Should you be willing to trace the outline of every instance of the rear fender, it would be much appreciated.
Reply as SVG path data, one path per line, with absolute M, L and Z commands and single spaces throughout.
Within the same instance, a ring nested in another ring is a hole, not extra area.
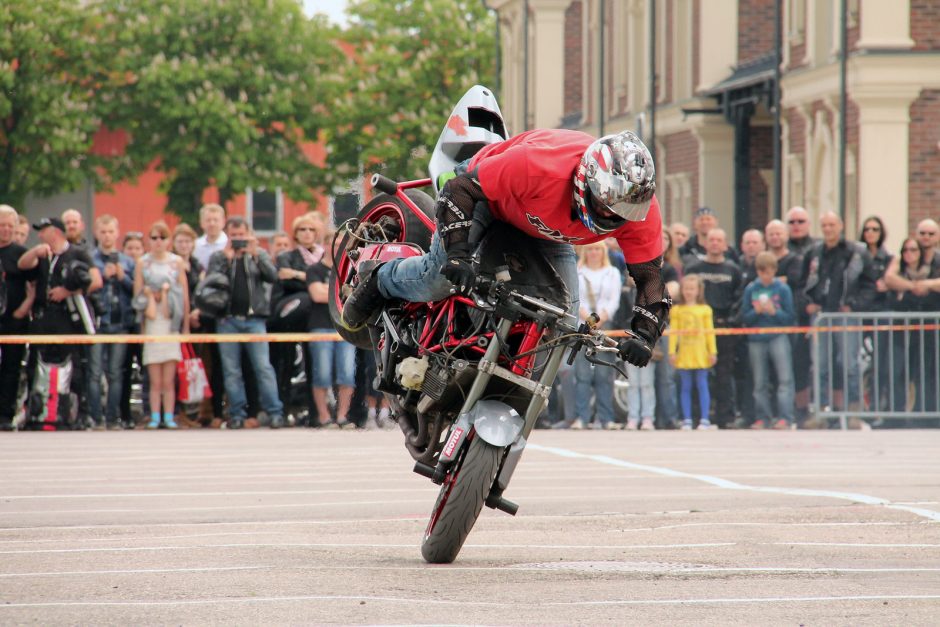
M 390 243 L 386 244 L 372 244 L 361 248 L 356 263 L 357 269 L 359 264 L 366 260 L 374 260 L 382 262 L 390 261 L 394 259 L 413 257 L 423 255 L 424 251 L 417 245 L 405 243 Z

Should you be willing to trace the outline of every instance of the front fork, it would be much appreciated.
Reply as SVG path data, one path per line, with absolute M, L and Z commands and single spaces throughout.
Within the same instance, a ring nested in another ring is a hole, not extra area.
M 515 515 L 519 506 L 502 497 L 520 460 L 530 434 L 544 407 L 560 366 L 566 347 L 559 345 L 551 350 L 541 376 L 537 382 L 527 379 L 496 366 L 501 342 L 505 341 L 512 325 L 511 320 L 503 319 L 500 324 L 480 364 L 480 369 L 461 409 L 458 419 L 452 427 L 436 467 L 417 462 L 414 471 L 430 478 L 437 484 L 442 484 L 450 464 L 466 441 L 470 427 L 468 416 L 481 397 L 492 376 L 499 376 L 510 380 L 530 390 L 532 395 L 525 414 L 521 431 L 508 446 L 508 450 L 486 501 L 487 506 Z

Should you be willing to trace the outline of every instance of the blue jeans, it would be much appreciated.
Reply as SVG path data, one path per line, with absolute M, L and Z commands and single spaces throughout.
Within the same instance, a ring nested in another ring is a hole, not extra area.
M 283 406 L 278 394 L 275 373 L 270 361 L 269 348 L 267 342 L 249 342 L 244 344 L 249 359 L 256 378 L 262 409 L 272 418 L 283 416 Z M 241 366 L 241 345 L 237 343 L 220 343 L 219 347 L 224 375 L 224 382 L 229 404 L 229 418 L 243 420 L 246 416 L 247 405 L 244 381 Z M 242 334 L 266 334 L 265 320 L 261 318 L 248 318 L 226 317 L 218 322 L 217 332 L 223 334 L 237 333 Z
M 108 423 L 115 423 L 119 421 L 121 416 L 121 404 L 125 357 L 127 352 L 127 344 L 92 344 L 89 351 L 88 396 L 89 413 L 93 420 L 99 423 L 104 419 Z M 107 394 L 104 414 L 102 412 L 102 399 L 101 380 L 104 373 L 107 383 Z
M 378 271 L 378 279 L 379 291 L 387 298 L 397 298 L 412 302 L 429 302 L 441 300 L 450 295 L 451 283 L 439 272 L 446 259 L 446 253 L 440 241 L 439 234 L 435 230 L 429 250 L 425 255 L 393 260 L 380 267 Z M 530 238 L 538 244 L 538 248 L 563 279 L 568 289 L 571 300 L 569 311 L 575 315 L 578 310 L 578 291 L 577 258 L 571 245 L 537 238 Z
M 748 341 L 750 364 L 753 372 L 754 386 L 755 418 L 767 421 L 773 416 L 770 401 L 770 386 L 768 364 L 772 362 L 777 381 L 776 395 L 778 416 L 793 425 L 794 417 L 794 384 L 791 353 L 791 344 L 788 336 L 779 335 L 768 341 Z
M 675 371 L 668 359 L 668 338 L 664 336 L 659 339 L 659 347 L 663 352 L 664 358 L 657 362 L 652 362 L 647 368 L 655 369 L 655 385 L 656 401 L 659 411 L 661 421 L 660 428 L 673 426 L 678 420 L 677 390 L 676 386 Z
M 334 384 L 351 387 L 355 386 L 355 346 L 343 341 L 327 342 L 309 342 L 309 351 L 311 358 L 313 377 L 313 387 L 322 388 L 330 388 Z M 312 329 L 312 333 L 333 333 L 335 329 Z
M 818 361 L 815 365 L 820 383 L 820 397 L 816 401 L 820 407 L 832 404 L 828 391 L 842 391 L 847 383 L 848 390 L 844 390 L 844 402 L 851 403 L 859 401 L 859 354 L 861 333 L 856 331 L 844 331 L 840 329 L 847 324 L 843 321 L 831 323 L 832 332 L 818 333 Z M 815 326 L 816 322 L 815 316 L 810 324 Z M 813 356 L 817 358 L 817 351 L 815 346 Z M 836 409 L 846 409 L 844 406 Z
M 679 369 L 680 381 L 680 402 L 684 421 L 690 422 L 692 418 L 691 396 L 693 379 L 698 391 L 700 411 L 700 422 L 709 422 L 710 398 L 708 379 L 709 369 Z
M 575 393 L 576 417 L 588 422 L 591 418 L 590 404 L 591 396 L 595 398 L 595 414 L 602 426 L 611 422 L 614 416 L 613 407 L 613 389 L 615 372 L 611 367 L 593 365 L 585 358 L 583 353 L 579 353 L 575 363 L 576 395 Z M 600 353 L 594 357 L 606 363 L 613 363 L 613 358 L 610 353 Z
M 628 388 L 628 419 L 638 421 L 642 418 L 655 418 L 656 402 L 655 384 L 656 374 L 652 362 L 646 367 L 640 368 L 628 363 L 625 365 L 629 378 L 630 384 Z

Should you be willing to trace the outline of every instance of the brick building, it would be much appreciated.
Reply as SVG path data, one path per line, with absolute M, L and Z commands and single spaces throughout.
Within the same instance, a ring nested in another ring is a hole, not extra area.
M 511 130 L 538 127 L 573 127 L 596 135 L 637 128 L 649 139 L 651 31 L 655 42 L 655 141 L 660 197 L 667 220 L 689 221 L 695 206 L 712 206 L 729 232 L 736 234 L 774 218 L 773 93 L 775 82 L 775 16 L 781 11 L 781 207 L 803 205 L 815 216 L 826 210 L 839 211 L 841 102 L 841 0 L 486 0 L 499 13 L 503 65 L 500 100 Z M 877 213 L 887 222 L 892 249 L 920 218 L 940 216 L 940 0 L 847 0 L 847 104 L 845 114 L 845 217 L 847 232 L 854 235 L 863 217 Z M 655 1 L 655 26 L 651 27 L 651 6 Z
M 135 180 L 118 183 L 109 191 L 96 191 L 90 184 L 73 192 L 40 198 L 31 196 L 26 198 L 25 213 L 32 222 L 43 216 L 58 214 L 70 207 L 83 213 L 89 236 L 95 217 L 110 213 L 118 218 L 121 234 L 134 231 L 146 232 L 156 220 L 165 220 L 172 229 L 180 220 L 176 215 L 164 213 L 166 195 L 158 191 L 164 176 L 152 166 Z M 277 231 L 288 230 L 293 219 L 309 210 L 316 210 L 329 214 L 334 199 L 318 196 L 313 204 L 290 199 L 279 190 L 247 190 L 235 196 L 224 205 L 228 215 L 244 216 L 252 225 L 259 238 L 265 239 Z M 99 154 L 121 154 L 125 140 L 123 132 L 102 130 L 94 136 L 92 152 Z M 317 144 L 309 143 L 304 145 L 304 154 L 315 164 L 324 158 L 324 148 Z M 208 188 L 203 195 L 203 202 L 217 202 L 219 197 L 216 188 Z M 198 224 L 190 224 L 198 231 Z

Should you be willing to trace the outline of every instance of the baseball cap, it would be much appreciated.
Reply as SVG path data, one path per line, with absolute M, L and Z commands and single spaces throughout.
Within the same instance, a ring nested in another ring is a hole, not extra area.
M 32 225 L 33 229 L 37 231 L 41 231 L 47 227 L 51 226 L 59 229 L 64 232 L 65 228 L 64 224 L 60 218 L 54 217 L 47 217 L 42 219 Z
M 702 206 L 704 207 L 700 207 L 694 212 L 693 217 L 697 218 L 704 215 L 715 215 L 714 210 L 706 206 Z

